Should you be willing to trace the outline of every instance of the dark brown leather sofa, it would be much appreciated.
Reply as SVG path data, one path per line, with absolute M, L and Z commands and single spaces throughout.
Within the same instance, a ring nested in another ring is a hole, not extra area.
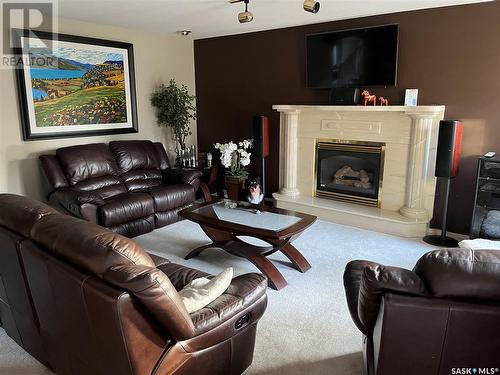
M 163 144 L 140 140 L 138 141 L 113 141 L 108 145 L 101 143 L 58 148 L 55 155 L 42 155 L 40 159 L 43 170 L 51 187 L 48 199 L 51 204 L 69 214 L 98 224 L 108 228 L 117 233 L 130 237 L 145 233 L 179 220 L 177 212 L 191 204 L 195 199 L 195 194 L 199 187 L 201 172 L 193 169 L 175 169 L 170 167 Z
M 500 251 L 484 250 L 449 249 L 432 251 L 421 257 L 412 271 L 396 267 L 390 267 L 367 261 L 352 261 L 345 268 L 344 283 L 349 310 L 354 323 L 363 334 L 364 354 L 364 374 L 391 375 L 443 375 L 473 373 L 471 369 L 476 368 L 476 374 L 494 374 L 496 368 L 500 368 Z
M 265 311 L 267 280 L 261 274 L 246 274 L 234 278 L 228 290 L 208 306 L 189 315 L 176 292 L 195 278 L 207 275 L 202 272 L 175 264 L 157 256 L 151 256 L 133 241 L 90 222 L 59 213 L 45 204 L 18 195 L 0 194 L 0 322 L 10 336 L 40 361 L 60 374 L 74 375 L 103 374 L 137 375 L 150 374 L 241 374 L 252 362 L 257 322 Z

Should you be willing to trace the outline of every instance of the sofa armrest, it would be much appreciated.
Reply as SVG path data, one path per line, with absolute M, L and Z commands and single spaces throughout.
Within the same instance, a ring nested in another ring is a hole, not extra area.
M 154 263 L 157 268 L 165 265 L 170 263 L 171 262 L 167 259 L 161 256 L 148 252 L 149 257 L 150 256 Z
M 109 268 L 103 275 L 103 279 L 115 286 L 125 289 L 134 295 L 157 320 L 166 328 L 169 333 L 175 340 L 180 341 L 188 339 L 195 335 L 195 331 L 193 323 L 177 291 L 168 278 L 160 269 L 141 265 L 118 265 Z
M 51 187 L 53 189 L 65 188 L 69 186 L 68 182 L 66 178 L 60 165 L 59 161 L 55 155 L 41 155 L 39 158 L 43 172 Z
M 165 183 L 172 184 L 177 184 L 182 183 L 192 185 L 196 192 L 200 185 L 200 177 L 202 176 L 202 172 L 196 169 L 184 168 L 169 168 L 163 172 L 163 179 Z
M 74 216 L 94 222 L 96 222 L 96 218 L 92 216 L 96 214 L 97 206 L 104 204 L 104 200 L 98 195 L 92 192 L 81 191 L 69 188 L 64 188 L 53 191 L 48 198 L 50 202 L 63 208 Z
M 397 267 L 384 266 L 376 263 L 363 261 L 352 261 L 346 267 L 346 271 L 344 275 L 344 284 L 348 279 L 348 286 L 346 289 L 346 296 L 349 292 L 348 302 L 352 317 L 354 308 L 354 297 L 356 285 L 358 285 L 357 312 L 354 316 L 353 320 L 360 330 L 365 334 L 371 334 L 378 315 L 381 303 L 382 295 L 387 292 L 393 292 L 401 294 L 420 296 L 427 296 L 428 294 L 424 284 L 418 275 L 412 271 Z
M 363 334 L 368 335 L 368 329 L 361 322 L 358 315 L 358 309 L 359 291 L 364 268 L 370 266 L 375 266 L 377 263 L 361 260 L 356 260 L 348 263 L 346 266 L 343 277 L 344 287 L 349 311 L 352 319 L 356 326 Z
M 195 328 L 195 335 L 198 336 L 224 323 L 243 311 L 266 295 L 267 287 L 267 279 L 264 275 L 256 273 L 249 273 L 235 277 L 226 291 L 211 303 L 205 307 L 190 314 L 192 320 Z

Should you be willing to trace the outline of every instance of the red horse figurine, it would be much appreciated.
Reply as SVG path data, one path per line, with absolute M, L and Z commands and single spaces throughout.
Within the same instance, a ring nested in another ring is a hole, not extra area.
M 388 106 L 388 99 L 387 99 L 383 97 L 379 97 L 380 105 L 381 106 Z
M 364 106 L 367 106 L 368 103 L 373 102 L 373 105 L 376 106 L 377 104 L 377 98 L 375 95 L 371 95 L 368 90 L 364 90 L 361 94 L 364 98 Z

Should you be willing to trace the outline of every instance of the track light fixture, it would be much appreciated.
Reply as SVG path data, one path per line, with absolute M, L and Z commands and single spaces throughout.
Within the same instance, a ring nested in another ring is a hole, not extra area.
M 318 1 L 310 0 L 305 0 L 303 4 L 303 9 L 308 12 L 316 14 L 320 9 L 320 4 Z
M 249 0 L 244 0 L 245 6 L 245 11 L 238 14 L 238 19 L 240 23 L 247 23 L 252 21 L 253 19 L 253 15 L 252 13 L 248 11 L 248 6 Z
M 249 0 L 227 0 L 231 4 L 241 2 L 245 2 L 245 11 L 238 14 L 238 19 L 240 23 L 247 23 L 253 21 L 253 15 L 248 9 Z M 318 1 L 310 0 L 305 0 L 303 4 L 303 9 L 308 12 L 316 14 L 320 9 L 320 4 Z

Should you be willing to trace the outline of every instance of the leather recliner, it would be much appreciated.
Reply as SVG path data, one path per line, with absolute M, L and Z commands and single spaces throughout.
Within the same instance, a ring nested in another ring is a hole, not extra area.
M 396 267 L 384 266 L 373 262 L 358 260 L 347 263 L 344 275 L 344 285 L 350 314 L 356 326 L 363 334 L 364 364 L 364 375 L 423 375 L 441 375 L 473 373 L 493 374 L 500 364 L 500 251 L 488 250 L 448 249 L 431 251 L 420 258 L 412 271 Z
M 195 198 L 195 194 L 199 187 L 201 172 L 194 169 L 180 169 L 170 168 L 166 153 L 162 144 L 149 141 L 114 141 L 107 144 L 99 143 L 58 148 L 55 155 L 40 155 L 42 168 L 52 189 L 47 197 L 51 204 L 69 214 L 96 223 L 122 235 L 133 237 L 153 230 L 179 220 L 178 211 L 191 205 Z
M 202 272 L 176 264 L 157 256 L 152 256 L 131 240 L 93 223 L 62 214 L 44 204 L 25 197 L 9 194 L 0 194 L 0 312 L 0 321 L 8 334 L 31 354 L 58 373 L 67 375 L 100 374 L 140 375 L 149 374 L 241 374 L 252 362 L 257 322 L 264 312 L 267 304 L 265 276 L 253 273 L 235 277 L 227 291 L 206 307 L 188 314 L 177 292 L 193 279 L 208 275 Z

